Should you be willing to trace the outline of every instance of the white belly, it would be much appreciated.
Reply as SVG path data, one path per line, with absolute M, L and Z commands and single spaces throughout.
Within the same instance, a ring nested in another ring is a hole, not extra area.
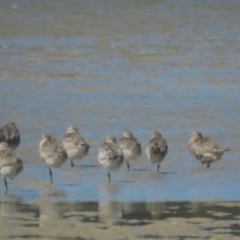
M 4 177 L 9 177 L 7 178 L 13 179 L 23 170 L 23 166 L 18 164 L 14 164 L 16 165 L 6 166 L 2 167 L 0 171 L 1 173 Z
M 100 164 L 104 167 L 103 168 L 110 172 L 113 171 L 118 171 L 121 166 L 123 161 L 117 160 L 119 161 L 113 161 L 106 159 L 101 159 L 101 160 L 99 159 Z
M 135 153 L 135 152 L 128 149 L 124 149 L 126 150 L 122 150 L 124 156 L 124 160 L 126 161 L 137 160 L 138 157 Z
M 78 149 L 70 149 L 72 150 L 67 150 L 68 159 L 73 160 L 80 160 L 87 155 L 85 149 L 80 150 Z
M 60 157 L 59 158 L 56 154 L 55 156 L 51 157 L 47 159 L 46 160 L 46 164 L 47 162 L 48 166 L 53 167 L 61 167 L 62 165 L 66 160 L 64 158 Z

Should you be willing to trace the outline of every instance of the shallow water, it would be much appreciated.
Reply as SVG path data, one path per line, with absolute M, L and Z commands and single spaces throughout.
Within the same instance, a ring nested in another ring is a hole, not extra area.
M 39 209 L 44 197 L 49 196 L 53 205 L 60 201 L 67 206 L 75 202 L 86 207 L 85 202 L 91 202 L 96 205 L 116 203 L 121 207 L 126 204 L 141 204 L 177 202 L 199 201 L 204 205 L 206 201 L 240 201 L 239 185 L 240 181 L 239 167 L 240 121 L 239 111 L 240 99 L 239 95 L 240 79 L 240 5 L 238 1 L 184 1 L 180 3 L 165 1 L 81 1 L 0 1 L 0 106 L 1 126 L 9 118 L 14 119 L 20 129 L 22 141 L 16 152 L 24 161 L 24 171 L 13 181 L 9 181 L 9 193 L 22 200 L 18 204 Z M 131 129 L 145 147 L 152 131 L 158 129 L 167 140 L 169 147 L 169 153 L 161 165 L 160 174 L 155 173 L 156 167 L 147 162 L 144 150 L 139 160 L 131 166 L 132 171 L 128 173 L 125 164 L 118 173 L 112 173 L 112 183 L 108 185 L 106 172 L 99 166 L 96 156 L 99 146 L 110 132 L 120 138 L 125 129 Z M 38 146 L 41 133 L 50 132 L 60 139 L 70 125 L 76 125 L 89 140 L 91 147 L 88 158 L 80 162 L 75 162 L 76 168 L 72 169 L 69 161 L 60 169 L 53 169 L 54 186 L 50 186 L 47 166 L 39 159 Z M 231 152 L 224 155 L 222 159 L 207 169 L 191 156 L 186 146 L 190 135 L 196 128 L 213 137 L 220 143 L 231 148 Z M 0 195 L 4 197 L 3 180 L 0 184 Z M 187 217 L 180 212 L 178 216 L 186 220 Z M 155 234 L 146 233 L 150 238 L 154 238 Z M 17 214 L 22 214 L 18 207 L 16 207 Z M 32 205 L 33 201 L 39 202 L 36 206 Z M 39 240 L 40 233 L 34 233 Z M 89 235 L 89 239 L 96 238 Z M 212 237 L 203 235 L 207 239 Z

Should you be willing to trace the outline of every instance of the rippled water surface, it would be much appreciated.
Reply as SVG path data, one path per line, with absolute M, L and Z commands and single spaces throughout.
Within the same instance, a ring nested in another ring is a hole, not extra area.
M 189 230 L 198 232 L 194 236 L 180 233 L 163 235 L 157 232 L 158 225 L 152 225 L 131 237 L 121 235 L 115 239 L 160 238 L 185 239 L 189 238 L 210 239 L 213 235 L 215 227 L 202 226 L 202 217 L 213 224 L 216 220 L 212 215 L 216 212 L 231 212 L 233 208 L 224 202 L 226 209 L 208 210 L 208 201 L 214 201 L 214 207 L 220 201 L 235 201 L 234 214 L 216 216 L 220 219 L 228 220 L 224 239 L 229 235 L 230 239 L 239 234 L 239 226 L 236 219 L 239 219 L 240 183 L 240 132 L 239 97 L 240 81 L 240 6 L 239 1 L 159 1 L 115 1 L 85 1 L 36 1 L 24 0 L 6 1 L 0 0 L 0 106 L 1 126 L 9 118 L 14 119 L 19 127 L 22 141 L 16 152 L 24 160 L 24 171 L 15 179 L 9 182 L 9 198 L 5 199 L 3 181 L 0 182 L 1 207 L 6 210 L 13 204 L 11 215 L 2 210 L 0 221 L 10 223 L 26 230 L 28 233 L 1 234 L 2 238 L 22 238 L 29 236 L 29 230 L 33 231 L 32 239 L 40 239 L 41 231 L 32 230 L 42 225 L 42 212 L 48 212 L 43 219 L 47 219 L 49 214 L 62 220 L 54 222 L 64 226 L 66 219 L 68 228 L 77 218 L 77 223 L 99 220 L 99 211 L 106 209 L 107 220 L 111 214 L 122 219 L 109 234 L 118 233 L 119 227 L 124 225 L 125 218 L 140 227 L 142 219 L 153 219 L 174 226 L 184 219 L 186 226 L 197 227 L 189 223 L 188 218 L 195 217 L 198 228 Z M 161 165 L 160 174 L 156 173 L 156 168 L 147 161 L 145 151 L 138 161 L 131 166 L 132 171 L 128 173 L 125 164 L 118 173 L 112 173 L 112 183 L 108 185 L 106 172 L 99 166 L 97 159 L 98 148 L 108 134 L 113 133 L 119 138 L 125 129 L 131 129 L 145 147 L 152 131 L 159 130 L 166 139 L 169 146 L 169 153 Z M 48 132 L 60 139 L 70 125 L 76 125 L 89 140 L 91 147 L 88 158 L 75 163 L 76 168 L 71 168 L 69 161 L 60 169 L 53 169 L 54 183 L 51 187 L 47 166 L 39 159 L 38 144 L 42 133 Z M 224 155 L 222 159 L 207 169 L 192 157 L 187 148 L 188 138 L 196 128 L 213 137 L 220 143 L 231 148 L 231 152 Z M 98 236 L 84 234 L 84 238 L 67 235 L 61 238 L 76 239 L 109 239 L 99 229 Z M 176 201 L 177 210 L 167 208 L 167 213 L 162 213 L 162 207 Z M 61 239 L 58 235 L 50 233 L 43 237 Z M 189 203 L 197 207 L 192 215 Z M 184 205 L 191 216 L 181 211 Z M 91 214 L 86 216 L 81 211 L 87 211 Z M 211 234 L 206 234 L 204 229 L 210 230 Z

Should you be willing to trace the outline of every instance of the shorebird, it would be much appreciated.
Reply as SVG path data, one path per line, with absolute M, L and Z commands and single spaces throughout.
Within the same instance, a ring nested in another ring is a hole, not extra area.
M 9 119 L 6 123 L 1 129 L 0 127 L 0 143 L 2 142 L 6 142 L 9 148 L 11 148 L 13 151 L 20 143 L 20 136 L 19 131 L 14 122 L 14 121 Z
M 207 168 L 209 168 L 211 163 L 212 163 L 220 159 L 225 152 L 231 150 L 219 144 L 218 144 L 212 139 L 208 137 L 204 137 L 201 133 L 200 131 L 194 131 L 192 135 L 189 140 L 188 147 L 190 151 L 196 159 L 200 160 L 203 164 L 207 163 Z
M 77 128 L 72 126 L 68 128 L 67 132 L 64 136 L 62 140 L 63 147 L 67 154 L 71 162 L 71 166 L 74 167 L 73 160 L 80 160 L 86 156 L 88 154 L 90 146 L 86 138 L 80 134 Z
M 168 153 L 168 146 L 166 141 L 161 135 L 158 131 L 154 131 L 151 135 L 151 139 L 150 139 L 146 148 L 146 153 L 148 158 L 153 164 L 158 163 L 157 168 L 157 172 L 159 172 L 160 164 L 160 163 Z
M 127 163 L 128 171 L 130 170 L 130 166 L 129 161 L 133 160 L 137 160 L 138 158 L 141 154 L 141 146 L 140 142 L 136 139 L 131 131 L 125 131 L 122 138 L 119 141 L 119 146 L 121 149 L 123 153 L 124 157 L 124 159 Z
M 122 151 L 117 144 L 116 137 L 112 135 L 108 135 L 105 141 L 101 146 L 99 150 L 98 156 L 98 160 L 105 170 L 106 169 L 108 172 L 108 179 L 110 183 L 111 179 L 110 172 L 114 171 L 118 171 L 122 164 L 124 159 Z
M 49 134 L 47 133 L 46 133 L 42 135 L 42 139 L 40 140 L 39 149 L 40 153 L 40 157 L 46 162 L 49 167 L 49 171 L 51 182 L 53 184 L 51 167 L 61 167 L 63 163 L 67 160 L 67 154 L 64 150 L 62 144 L 60 143 Z
M 9 148 L 7 143 L 3 142 L 1 143 L 0 144 L 0 172 L 4 177 L 4 182 L 6 190 L 6 195 L 8 191 L 7 181 L 6 178 L 14 179 L 23 169 L 23 164 L 22 160 L 18 158 L 11 148 Z

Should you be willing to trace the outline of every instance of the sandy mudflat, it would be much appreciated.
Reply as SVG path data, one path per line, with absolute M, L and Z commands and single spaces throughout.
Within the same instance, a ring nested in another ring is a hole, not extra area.
M 112 239 L 112 240 L 157 239 L 239 239 L 240 235 L 239 215 L 239 203 L 231 202 L 216 203 L 202 202 L 164 202 L 160 203 L 108 202 L 95 203 L 91 202 L 58 202 L 44 201 L 32 203 L 22 203 L 7 200 L 1 203 L 0 232 L 1 239 L 69 239 L 92 239 L 101 240 Z

